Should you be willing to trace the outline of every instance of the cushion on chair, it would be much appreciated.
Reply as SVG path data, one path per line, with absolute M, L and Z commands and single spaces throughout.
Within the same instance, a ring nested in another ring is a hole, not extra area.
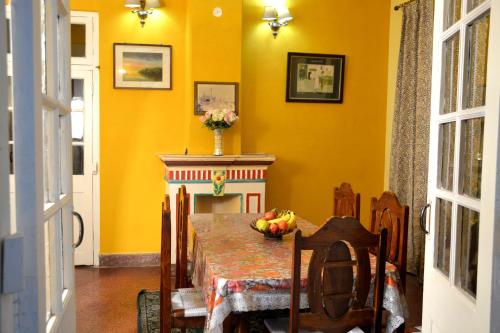
M 288 333 L 289 318 L 278 318 L 274 319 L 268 319 L 264 320 L 264 323 L 269 332 L 274 333 Z M 364 333 L 360 328 L 357 327 L 346 333 Z M 318 331 L 309 331 L 301 329 L 299 329 L 299 333 L 322 333 Z
M 183 288 L 172 291 L 171 295 L 172 303 L 172 310 L 174 313 L 174 317 L 177 314 L 184 317 L 202 317 L 207 315 L 207 310 L 204 302 L 202 292 L 193 288 Z

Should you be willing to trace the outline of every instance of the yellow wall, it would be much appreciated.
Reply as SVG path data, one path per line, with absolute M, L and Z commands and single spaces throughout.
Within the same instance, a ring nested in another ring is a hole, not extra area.
M 190 51 L 190 75 L 187 81 L 186 89 L 188 97 L 188 136 L 189 153 L 211 153 L 213 149 L 213 133 L 202 126 L 197 117 L 193 117 L 194 108 L 193 81 L 208 81 L 241 82 L 241 30 L 242 4 L 241 0 L 190 0 L 188 6 L 188 35 Z M 224 152 L 239 154 L 241 150 L 241 122 L 237 122 L 234 126 L 224 132 Z M 223 10 L 222 16 L 218 18 L 212 15 L 212 10 L 218 6 Z
M 187 1 L 163 0 L 165 7 L 155 12 L 147 21 L 145 27 L 141 28 L 137 18 L 124 8 L 122 0 L 72 0 L 72 10 L 94 11 L 99 13 L 100 74 L 101 196 L 101 253 L 137 253 L 158 252 L 160 243 L 160 202 L 164 192 L 163 167 L 156 153 L 184 153 L 185 147 L 189 148 L 190 153 L 211 153 L 213 136 L 193 115 L 193 80 L 240 81 L 241 71 L 241 5 L 234 4 L 235 0 L 193 0 Z M 163 44 L 173 45 L 173 91 L 121 89 L 113 89 L 113 42 Z M 225 141 L 227 153 L 240 153 L 240 126 L 232 129 Z M 225 13 L 221 19 L 216 20 L 212 13 L 214 6 L 222 6 Z M 211 39 L 223 41 L 227 36 L 231 39 L 219 43 L 207 42 Z M 196 15 L 187 19 L 188 10 Z M 214 63 L 227 65 L 214 68 Z
M 143 253 L 159 251 L 159 203 L 164 192 L 163 167 L 157 158 L 156 153 L 183 153 L 186 147 L 190 153 L 212 153 L 213 136 L 193 115 L 193 80 L 240 81 L 240 100 L 241 120 L 225 134 L 225 153 L 274 153 L 279 160 L 270 168 L 267 206 L 287 207 L 320 224 L 332 211 L 332 188 L 344 181 L 351 181 L 356 191 L 362 192 L 362 218 L 366 220 L 370 197 L 380 194 L 383 189 L 384 173 L 389 12 L 389 1 L 313 0 L 289 0 L 288 4 L 295 19 L 273 40 L 269 28 L 260 20 L 265 0 L 164 0 L 164 7 L 147 20 L 145 27 L 141 29 L 137 18 L 124 9 L 122 0 L 72 0 L 72 10 L 94 11 L 99 12 L 101 157 L 101 253 Z M 346 54 L 344 103 L 339 105 L 285 103 L 286 59 L 288 51 Z M 113 89 L 113 46 L 115 42 L 165 44 L 173 45 L 173 91 Z M 223 9 L 223 17 L 215 18 L 211 12 L 216 5 Z
M 243 111 L 242 152 L 264 152 L 276 154 L 277 162 L 270 168 L 267 198 L 267 206 L 287 207 L 318 224 L 323 222 L 331 213 L 333 207 L 332 198 L 333 187 L 344 181 L 351 182 L 355 190 L 362 193 L 361 219 L 367 222 L 369 201 L 372 196 L 379 196 L 383 190 L 384 178 L 388 41 L 389 21 L 389 1 L 313 0 L 288 0 L 289 9 L 294 18 L 290 25 L 282 30 L 274 41 L 267 25 L 261 20 L 263 0 L 244 0 L 243 25 Z M 285 103 L 286 69 L 288 51 L 299 52 L 346 54 L 344 104 Z

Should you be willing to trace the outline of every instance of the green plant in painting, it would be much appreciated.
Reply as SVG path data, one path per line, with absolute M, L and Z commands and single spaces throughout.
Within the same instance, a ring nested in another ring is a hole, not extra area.
M 162 69 L 163 68 L 159 67 L 150 68 L 152 67 L 148 68 L 145 68 L 138 71 L 138 73 L 142 75 L 142 76 L 151 80 L 152 81 L 162 81 Z

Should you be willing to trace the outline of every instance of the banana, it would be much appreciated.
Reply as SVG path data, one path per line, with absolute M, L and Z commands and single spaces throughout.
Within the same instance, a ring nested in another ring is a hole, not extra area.
M 292 211 L 291 210 L 289 214 L 290 216 L 287 222 L 289 230 L 294 229 L 295 229 L 296 225 L 296 220 L 295 213 Z
M 283 221 L 287 222 L 290 218 L 290 214 L 287 213 L 286 215 L 283 215 L 280 217 L 275 218 L 277 219 L 270 220 L 267 222 L 271 224 L 274 223 L 278 223 L 282 221 Z
M 273 219 L 268 221 L 269 225 L 270 224 L 276 223 L 276 224 L 282 221 L 282 219 L 280 216 L 279 218 Z
M 274 224 L 276 224 L 283 221 L 287 222 L 288 225 L 288 229 L 294 229 L 296 226 L 296 217 L 294 212 L 289 210 L 285 210 L 281 211 L 277 218 L 267 221 L 269 225 Z

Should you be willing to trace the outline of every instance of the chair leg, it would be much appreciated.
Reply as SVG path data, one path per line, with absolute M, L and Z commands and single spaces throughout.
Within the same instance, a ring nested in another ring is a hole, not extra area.
M 372 326 L 370 325 L 368 326 L 364 326 L 360 327 L 361 330 L 366 333 L 371 333 L 372 331 Z
M 233 314 L 231 314 L 224 320 L 223 325 L 223 333 L 233 333 L 233 324 L 234 318 Z
M 248 324 L 249 319 L 247 313 L 242 313 L 237 317 L 239 317 L 238 320 L 237 333 L 248 333 L 249 329 Z

